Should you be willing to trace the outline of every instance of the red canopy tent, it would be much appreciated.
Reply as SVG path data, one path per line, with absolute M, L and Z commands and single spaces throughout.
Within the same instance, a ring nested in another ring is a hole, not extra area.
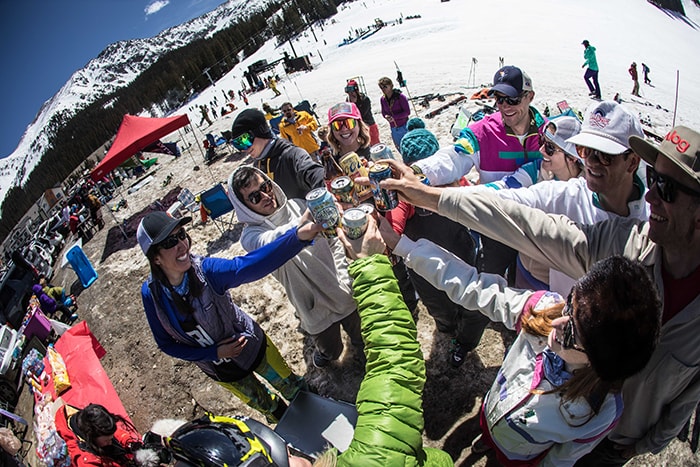
M 165 118 L 154 118 L 140 117 L 126 114 L 117 133 L 115 140 L 105 157 L 91 172 L 91 178 L 96 181 L 102 178 L 130 157 L 150 144 L 186 125 L 190 123 L 188 115 L 182 115 Z

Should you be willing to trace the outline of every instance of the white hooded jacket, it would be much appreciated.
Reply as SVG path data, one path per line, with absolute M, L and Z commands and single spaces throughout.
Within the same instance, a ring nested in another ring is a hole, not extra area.
M 355 311 L 356 304 L 352 296 L 352 281 L 348 273 L 348 268 L 343 247 L 337 239 L 328 239 L 318 236 L 311 245 L 271 274 L 283 285 L 301 323 L 301 328 L 312 335 L 318 334 Z M 228 195 L 236 211 L 238 220 L 246 224 L 243 230 L 240 240 L 242 247 L 247 251 L 252 251 L 275 240 L 290 228 L 298 225 L 306 207 L 305 200 L 292 199 L 288 200 L 280 187 L 273 181 L 273 190 L 279 206 L 273 214 L 265 216 L 251 210 L 235 196 L 231 182 L 236 171 L 234 171 L 228 180 Z M 263 178 L 267 179 L 265 173 L 258 171 Z

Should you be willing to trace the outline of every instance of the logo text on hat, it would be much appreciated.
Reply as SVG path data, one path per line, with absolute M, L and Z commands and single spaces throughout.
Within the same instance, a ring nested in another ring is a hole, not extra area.
M 601 114 L 597 113 L 595 113 L 590 116 L 589 123 L 592 127 L 593 126 L 603 129 L 601 128 L 606 128 L 610 122 L 610 119 L 606 118 Z
M 676 145 L 676 150 L 681 153 L 684 153 L 690 147 L 690 143 L 682 138 L 676 131 L 677 130 L 673 130 L 666 135 L 665 140 L 670 142 Z

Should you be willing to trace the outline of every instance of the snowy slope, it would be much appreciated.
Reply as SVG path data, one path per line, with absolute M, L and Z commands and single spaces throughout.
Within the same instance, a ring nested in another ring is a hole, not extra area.
M 349 77 L 363 76 L 377 114 L 380 94 L 375 82 L 382 76 L 396 77 L 395 61 L 400 67 L 412 95 L 456 92 L 473 93 L 473 85 L 489 84 L 498 66 L 499 57 L 526 70 L 533 80 L 536 93 L 534 104 L 542 109 L 547 105 L 553 109 L 557 102 L 566 99 L 571 106 L 583 110 L 590 102 L 582 76 L 583 39 L 588 39 L 597 49 L 603 97 L 610 99 L 618 91 L 636 114 L 650 118 L 657 133 L 663 134 L 672 124 L 677 69 L 680 77 L 677 123 L 700 129 L 700 63 L 697 59 L 697 46 L 700 42 L 700 9 L 689 1 L 685 2 L 689 20 L 678 19 L 641 0 L 566 2 L 559 0 L 501 0 L 485 9 L 484 3 L 471 0 L 365 0 L 343 5 L 337 15 L 322 28 L 315 27 L 318 43 L 309 32 L 293 44 L 297 54 L 311 53 L 315 69 L 284 80 L 279 84 L 284 96 L 270 101 L 273 106 L 279 106 L 283 100 L 307 99 L 318 104 L 319 115 L 344 97 L 344 83 Z M 263 58 L 273 61 L 292 49 L 286 43 L 278 47 L 271 41 L 182 110 L 194 109 L 189 118 L 195 122 L 199 121 L 196 104 L 209 102 L 213 96 L 222 97 L 221 90 L 240 89 L 246 65 Z M 649 64 L 654 87 L 641 85 L 642 98 L 633 103 L 629 93 L 632 86 L 627 70 L 632 61 Z M 341 47 L 336 46 L 355 29 L 369 27 L 376 17 L 389 22 L 404 17 L 403 23 L 388 26 L 366 39 Z M 46 105 L 53 109 L 71 108 L 79 97 L 68 89 L 69 83 Z M 16 153 L 27 151 L 29 142 L 38 139 L 43 120 L 31 126 Z M 177 27 L 199 29 L 220 18 L 210 13 L 206 19 L 198 19 Z M 17 172 L 0 168 L 0 199 L 5 195 L 8 181 Z M 259 106 L 272 97 L 271 91 L 251 95 L 251 105 Z M 432 128 L 444 142 L 448 137 L 446 128 Z M 91 89 L 90 78 L 84 78 L 84 89 Z M 285 77 L 280 66 L 274 71 Z M 83 69 L 73 76 L 83 78 Z M 378 114 L 379 125 L 385 123 Z M 420 18 L 404 19 L 417 14 Z

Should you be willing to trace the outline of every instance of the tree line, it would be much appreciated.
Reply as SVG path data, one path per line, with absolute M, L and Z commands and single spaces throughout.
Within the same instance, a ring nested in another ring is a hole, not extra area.
M 78 168 L 91 169 L 87 157 L 114 136 L 125 114 L 139 114 L 146 110 L 158 109 L 165 113 L 184 105 L 189 97 L 203 91 L 211 84 L 204 71 L 216 82 L 239 63 L 239 56 L 248 57 L 274 36 L 280 41 L 289 39 L 304 29 L 307 23 L 325 19 L 335 14 L 342 0 L 272 0 L 265 6 L 249 12 L 231 26 L 208 39 L 198 39 L 180 48 L 167 52 L 130 84 L 110 94 L 100 97 L 73 115 L 66 111 L 54 114 L 45 128 L 49 144 L 44 154 L 29 176 L 25 187 L 11 187 L 2 204 L 2 217 L 0 221 L 0 241 L 6 239 L 12 229 L 48 188 L 60 185 Z

